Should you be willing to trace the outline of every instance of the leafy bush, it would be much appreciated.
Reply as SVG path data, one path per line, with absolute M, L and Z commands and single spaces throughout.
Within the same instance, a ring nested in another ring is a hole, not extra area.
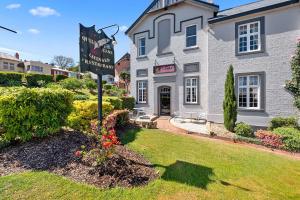
M 257 139 L 258 138 L 246 137 L 238 135 L 235 135 L 234 138 L 235 141 L 239 141 L 248 143 L 252 143 L 255 144 L 260 145 L 262 144 L 261 140 Z
M 238 135 L 246 137 L 252 137 L 253 135 L 253 131 L 251 126 L 245 123 L 241 122 L 242 123 L 238 123 L 234 129 L 234 132 Z
M 103 94 L 106 96 L 112 96 L 121 97 L 125 95 L 126 94 L 126 90 L 119 88 L 117 86 L 109 84 L 107 84 L 103 86 Z
M 58 82 L 59 82 L 68 78 L 69 77 L 61 74 L 59 74 L 55 76 L 55 81 Z
M 56 132 L 63 126 L 65 125 L 67 117 L 72 109 L 72 105 L 73 97 L 72 93 L 66 90 L 59 89 L 57 90 L 34 88 L 36 89 L 22 88 L 17 88 L 6 91 L 1 90 L 0 101 L 0 125 L 4 130 L 4 138 L 9 141 L 19 139 L 22 141 L 27 141 L 34 137 L 43 137 Z
M 63 88 L 74 91 L 78 90 L 83 88 L 84 85 L 83 85 L 82 81 L 76 78 L 68 78 L 66 79 L 59 82 L 61 83 L 59 83 Z
M 118 97 L 104 96 L 103 99 L 104 102 L 108 102 L 112 104 L 111 105 L 115 108 L 113 109 L 119 110 L 117 109 L 122 109 L 122 100 L 119 98 Z
M 104 84 L 103 87 L 104 90 L 111 90 L 113 87 L 113 85 L 109 84 Z
M 283 148 L 284 145 L 283 144 L 282 137 L 279 135 L 273 134 L 272 132 L 263 130 L 258 130 L 255 134 L 256 137 L 261 140 L 262 144 L 266 146 L 274 148 L 279 148 L 277 149 Z
M 0 72 L 0 85 L 5 86 L 20 86 L 22 83 L 23 74 L 21 73 L 2 72 Z
M 91 121 L 97 119 L 98 115 L 98 102 L 96 101 L 74 101 L 73 106 L 74 104 L 74 109 L 72 113 L 69 115 L 68 119 L 68 123 L 70 127 L 76 130 L 84 131 L 88 131 L 89 130 Z M 111 104 L 107 102 L 103 102 L 102 104 L 103 112 L 103 116 L 107 116 L 113 110 L 113 106 Z
M 273 131 L 276 134 L 282 136 L 282 138 L 284 145 L 285 149 L 292 151 L 300 152 L 300 132 L 298 129 L 287 127 L 281 127 L 283 128 L 278 128 Z
M 120 128 L 123 127 L 129 123 L 129 111 L 127 110 L 117 110 L 112 113 L 112 114 L 116 116 L 116 128 Z
M 97 83 L 92 79 L 84 79 L 84 84 L 87 89 L 92 90 L 97 89 Z
M 133 109 L 135 106 L 135 98 L 133 97 L 121 97 L 122 102 L 123 100 L 122 104 L 122 106 L 123 104 L 122 109 L 134 110 Z
M 49 83 L 48 84 L 47 83 L 45 87 L 47 88 L 54 89 L 63 89 L 62 86 L 56 83 Z
M 53 82 L 53 77 L 51 75 L 37 74 L 26 74 L 25 76 L 26 82 L 28 87 L 42 87 L 49 83 Z
M 280 117 L 276 117 L 271 120 L 269 129 L 272 130 L 273 130 L 280 127 L 289 127 L 296 128 L 298 127 L 298 123 L 296 118 L 294 117 L 286 117 L 288 118 Z
M 81 100 L 79 101 L 84 100 L 89 100 L 89 96 L 84 94 L 77 94 L 75 95 L 74 96 L 74 100 Z

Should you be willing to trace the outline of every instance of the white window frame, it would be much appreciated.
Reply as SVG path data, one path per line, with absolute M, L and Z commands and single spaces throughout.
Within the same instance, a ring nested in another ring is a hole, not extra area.
M 186 26 L 185 31 L 185 37 L 186 35 L 185 40 L 185 47 L 187 48 L 191 48 L 199 46 L 197 45 L 198 39 L 197 37 L 198 33 L 198 28 L 197 24 L 191 24 L 193 25 Z M 194 35 L 188 36 L 187 34 L 187 30 L 189 27 L 193 27 L 194 25 L 196 28 L 196 34 Z M 188 38 L 192 38 L 190 37 L 195 37 L 196 39 L 196 44 L 192 46 L 188 46 L 187 41 Z
M 9 63 L 9 70 L 10 70 L 14 71 L 15 69 L 15 64 L 13 63 Z
M 198 104 L 199 100 L 198 93 L 199 95 L 199 78 L 197 77 L 185 77 L 184 82 L 184 90 L 185 90 L 184 94 L 185 104 Z M 193 101 L 192 90 L 195 89 L 196 101 Z M 188 93 L 187 89 L 190 89 L 190 101 L 187 100 Z M 192 82 L 195 78 L 196 82 L 196 86 L 194 86 L 193 87 Z M 190 86 L 187 85 L 187 81 L 190 80 Z
M 238 27 L 238 53 L 240 54 L 253 52 L 257 52 L 261 51 L 262 46 L 261 35 L 261 22 L 260 20 L 252 22 L 241 24 Z M 258 49 L 252 50 L 250 50 L 250 37 L 255 35 L 258 35 Z M 245 51 L 240 51 L 240 38 L 242 38 L 245 37 L 247 38 L 246 43 L 247 41 L 247 50 Z M 258 25 L 258 32 L 252 33 L 250 33 L 250 28 L 251 24 L 255 24 L 257 23 Z M 243 35 L 240 35 L 240 27 L 242 26 L 247 26 L 247 34 Z
M 137 50 L 138 54 L 138 57 L 145 57 L 146 55 L 146 41 L 146 37 L 142 37 L 138 38 L 138 40 L 137 45 L 138 43 L 137 47 L 138 46 Z M 141 40 L 145 39 L 143 40 L 145 40 L 145 44 L 143 47 L 141 44 Z M 145 52 L 144 54 L 141 54 L 142 50 L 140 49 L 144 48 L 144 52 Z
M 141 81 L 137 81 L 137 102 L 141 104 L 146 104 L 147 102 L 148 94 L 147 96 L 148 85 L 147 81 L 139 80 Z M 140 101 L 140 94 L 141 96 L 142 99 Z M 145 96 L 145 100 L 144 98 Z
M 7 62 L 3 62 L 3 69 L 4 69 L 8 70 L 9 68 L 9 63 Z
M 238 91 L 238 97 L 237 95 L 238 103 L 238 107 L 239 109 L 254 110 L 260 110 L 261 108 L 261 79 L 260 75 L 241 75 L 237 77 Z M 250 107 L 250 88 L 257 88 L 257 92 L 258 94 L 257 98 L 258 100 L 257 107 Z M 239 97 L 240 95 L 240 89 L 243 89 L 241 88 L 246 88 L 247 91 L 246 94 L 247 95 L 246 100 L 247 106 L 245 107 L 240 107 Z M 251 85 L 250 84 L 250 77 L 257 77 L 258 81 L 258 85 L 257 86 Z M 239 81 L 241 77 L 246 77 L 247 84 L 244 86 L 240 86 Z

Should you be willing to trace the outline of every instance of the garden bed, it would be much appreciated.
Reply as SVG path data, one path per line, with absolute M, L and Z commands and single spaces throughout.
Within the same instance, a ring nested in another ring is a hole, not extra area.
M 88 150 L 96 146 L 96 141 L 78 132 L 65 131 L 55 136 L 51 136 L 45 139 L 39 139 L 23 144 L 9 147 L 0 151 L 0 176 L 4 176 L 30 170 L 44 170 L 67 177 L 76 181 L 95 185 L 95 186 L 103 188 L 120 187 L 131 187 L 145 185 L 159 176 L 158 174 L 149 162 L 145 158 L 121 145 L 117 146 L 115 154 L 96 167 L 84 163 L 74 156 L 74 152 L 84 144 Z

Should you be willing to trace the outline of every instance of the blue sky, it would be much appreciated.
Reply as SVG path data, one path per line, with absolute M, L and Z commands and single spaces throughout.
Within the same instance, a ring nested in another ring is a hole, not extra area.
M 63 55 L 74 58 L 75 62 L 79 60 L 79 51 L 78 47 L 79 29 L 78 23 L 82 23 L 86 26 L 90 26 L 95 24 L 97 28 L 117 23 L 121 26 L 122 31 L 117 36 L 118 45 L 116 47 L 116 59 L 120 58 L 123 54 L 129 51 L 129 39 L 124 35 L 124 30 L 131 25 L 149 4 L 151 0 L 82 0 L 0 0 L 0 25 L 16 30 L 20 34 L 13 34 L 0 29 L 0 51 L 13 54 L 18 51 L 22 59 L 33 60 L 40 60 L 44 62 L 51 62 L 55 55 Z M 229 0 L 215 0 L 215 3 L 220 5 L 221 10 L 246 3 L 252 2 L 255 0 L 241 0 L 237 1 Z

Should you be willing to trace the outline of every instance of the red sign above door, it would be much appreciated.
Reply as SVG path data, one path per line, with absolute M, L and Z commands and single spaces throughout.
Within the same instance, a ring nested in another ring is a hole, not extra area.
M 174 64 L 168 64 L 170 65 L 166 65 L 154 66 L 153 69 L 153 73 L 156 74 L 172 73 L 176 72 L 176 65 Z

